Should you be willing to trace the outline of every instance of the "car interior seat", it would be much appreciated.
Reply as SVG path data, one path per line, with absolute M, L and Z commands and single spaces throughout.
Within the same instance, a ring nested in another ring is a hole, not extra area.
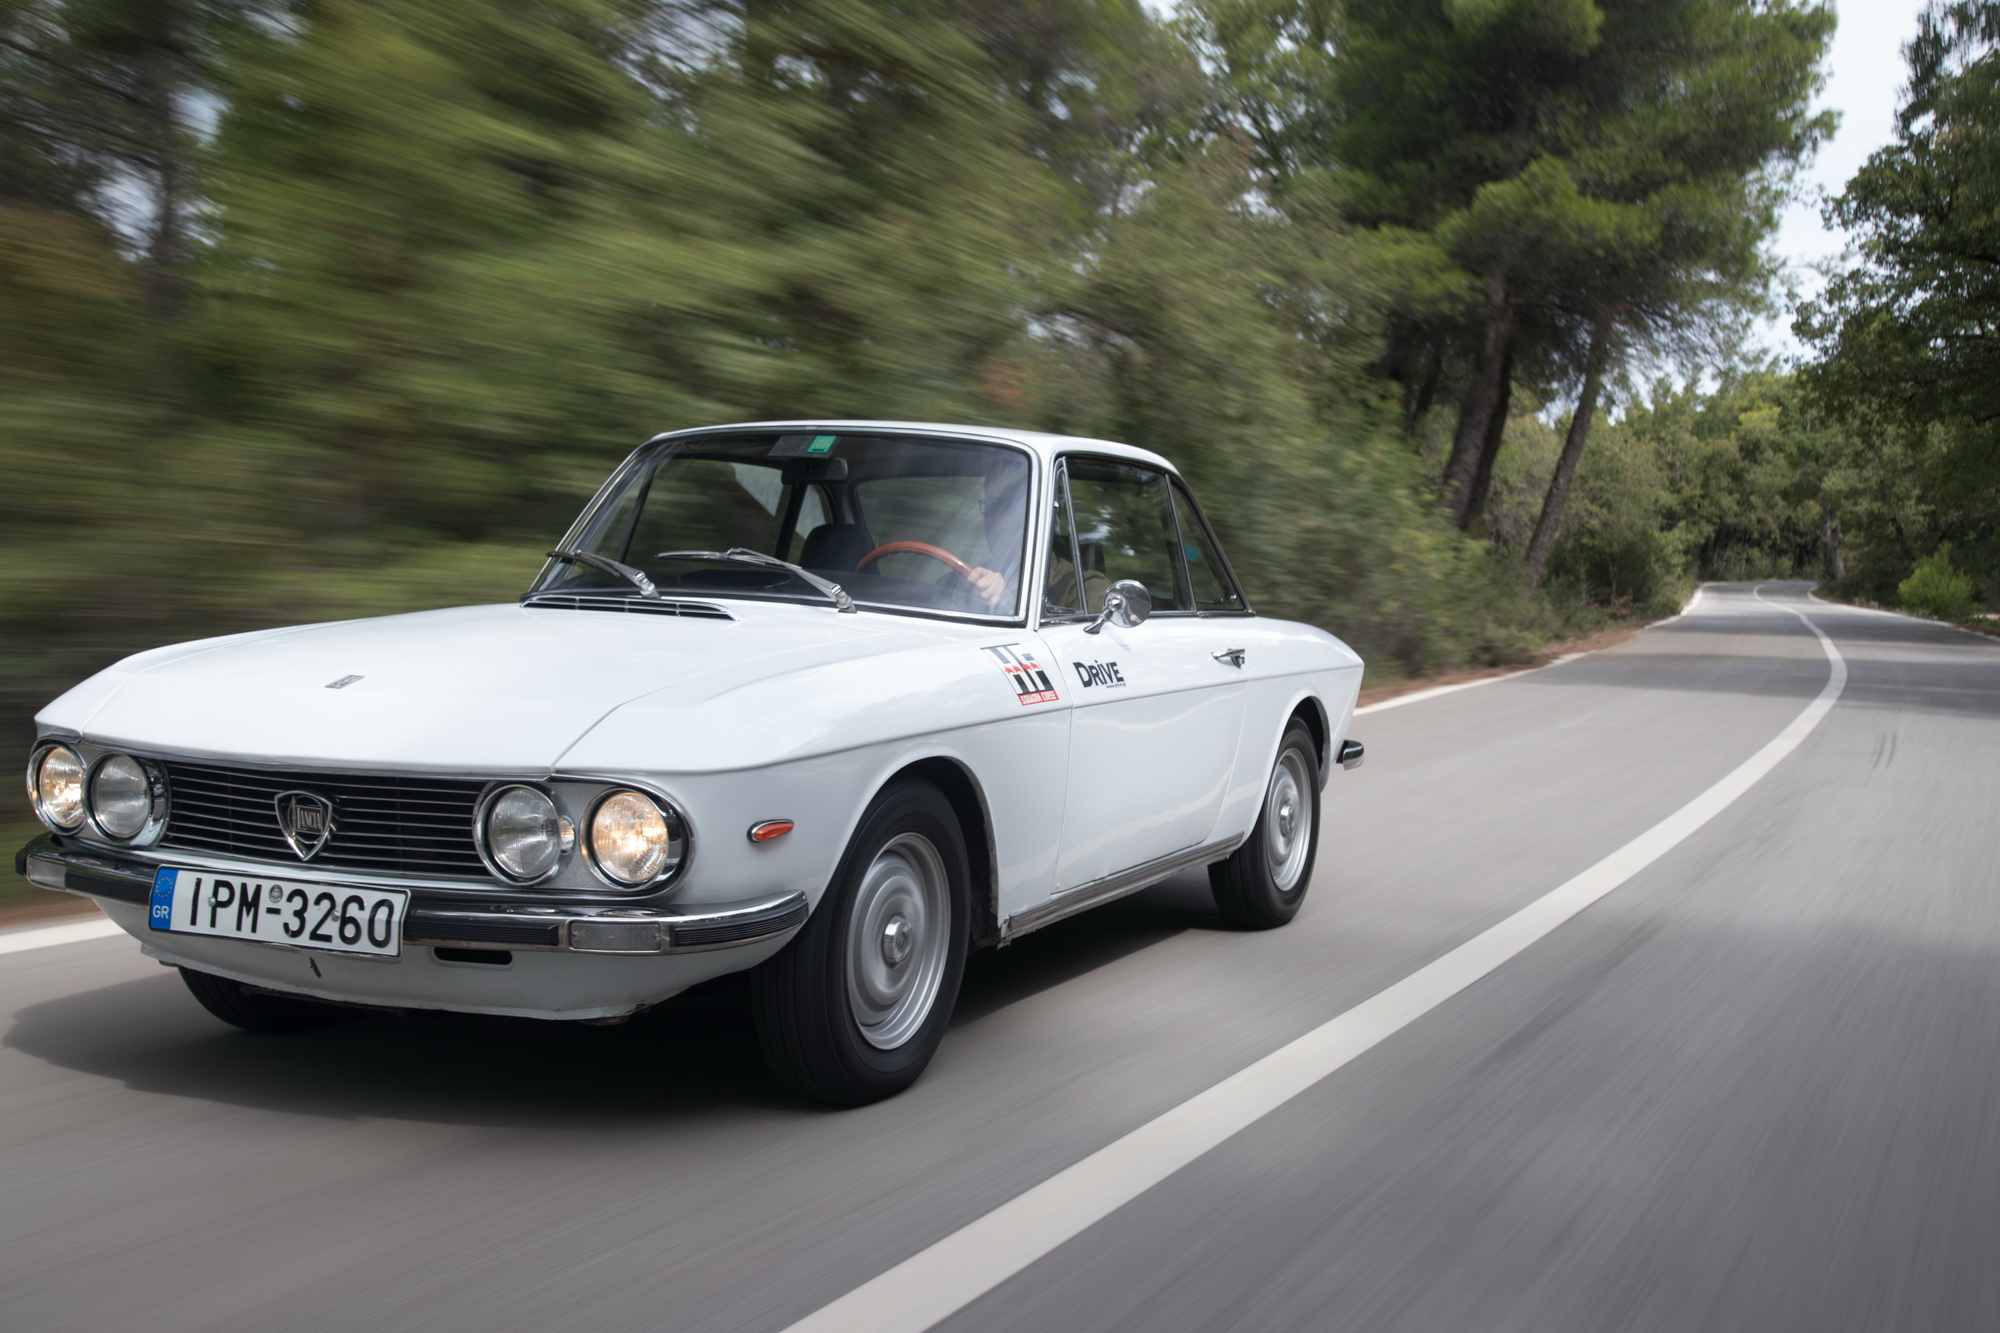
M 859 560 L 878 545 L 867 528 L 862 524 L 837 522 L 819 525 L 806 534 L 799 562 L 805 568 L 852 572 Z

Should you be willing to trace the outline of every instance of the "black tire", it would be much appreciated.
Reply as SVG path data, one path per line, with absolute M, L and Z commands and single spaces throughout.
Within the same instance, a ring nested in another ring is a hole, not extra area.
M 220 1020 L 247 1031 L 268 1034 L 297 1032 L 328 1025 L 347 1016 L 338 1008 L 302 1000 L 291 1000 L 250 991 L 237 981 L 180 966 L 180 973 L 189 990 L 205 1009 Z
M 962 979 L 970 918 L 970 870 L 963 834 L 949 802 L 933 786 L 901 781 L 885 789 L 870 806 L 821 901 L 797 936 L 781 952 L 754 970 L 751 981 L 753 1011 L 761 1048 L 775 1077 L 803 1097 L 840 1106 L 864 1105 L 898 1093 L 918 1079 L 942 1040 Z
M 1311 882 L 1320 824 L 1319 754 L 1311 733 L 1304 724 L 1294 719 L 1282 737 L 1256 825 L 1247 841 L 1227 858 L 1209 866 L 1211 890 L 1219 911 L 1228 923 L 1240 929 L 1264 930 L 1282 926 L 1295 918 Z M 1304 830 L 1297 829 L 1297 814 L 1305 813 L 1309 822 Z

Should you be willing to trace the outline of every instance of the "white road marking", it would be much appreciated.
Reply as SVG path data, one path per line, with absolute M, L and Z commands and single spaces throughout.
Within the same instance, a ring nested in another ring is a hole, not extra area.
M 1830 602 L 1819 596 L 1815 590 L 1808 590 L 1807 596 L 1815 603 L 1831 608 L 1863 614 L 1890 617 L 1953 630 L 1970 636 L 1991 646 L 2000 647 L 2000 639 L 1965 626 L 1881 608 L 1863 607 L 1844 603 Z
M 1474 680 L 1433 687 L 1355 708 L 1352 715 L 1357 717 L 1505 680 L 1563 664 L 1590 655 L 1587 651 L 1563 654 L 1540 666 L 1522 668 Z M 1702 599 L 1702 587 L 1698 587 L 1686 605 L 1675 615 L 1655 624 L 1667 624 L 1691 614 Z
M 57 925 L 24 929 L 0 935 L 0 955 L 103 938 L 124 934 L 114 922 L 101 918 Z
M 1354 709 L 1353 716 L 1357 717 L 1513 678 L 1541 668 L 1525 668 L 1521 670 L 1469 681 L 1435 687 L 1398 696 Z
M 1796 750 L 1833 707 L 1847 682 L 1847 665 L 1830 639 L 1801 610 L 1767 602 L 1798 617 L 1817 637 L 1831 668 L 1824 689 L 1779 735 L 1726 776 L 1643 834 L 1536 901 L 1385 990 L 1129 1133 L 794 1324 L 786 1333 L 921 1333 L 1481 979 L 1630 879 L 1712 820 Z

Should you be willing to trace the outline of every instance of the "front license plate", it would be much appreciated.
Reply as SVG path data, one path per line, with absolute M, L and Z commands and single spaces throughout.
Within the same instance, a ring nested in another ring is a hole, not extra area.
M 401 927 L 409 898 L 407 890 L 328 885 L 163 867 L 157 871 L 152 891 L 149 924 L 153 930 L 229 937 L 322 950 L 392 956 L 400 954 Z

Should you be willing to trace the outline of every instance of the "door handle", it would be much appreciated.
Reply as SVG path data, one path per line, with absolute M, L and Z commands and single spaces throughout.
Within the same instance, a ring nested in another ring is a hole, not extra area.
M 1211 653 L 1212 658 L 1219 662 L 1223 662 L 1240 669 L 1245 665 L 1246 650 L 1242 648 L 1232 648 Z

